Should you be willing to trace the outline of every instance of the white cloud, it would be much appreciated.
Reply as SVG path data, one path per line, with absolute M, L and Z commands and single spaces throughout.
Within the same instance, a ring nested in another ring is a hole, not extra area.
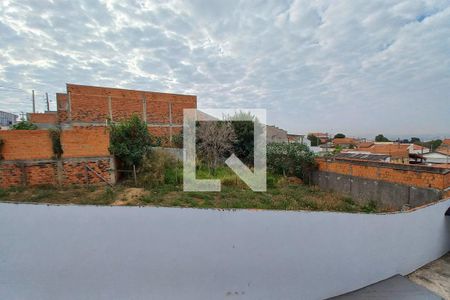
M 213 1 L 207 0 L 185 1 L 121 1 L 115 0 L 93 1 L 8 0 L 0 2 L 0 109 L 17 112 L 30 110 L 29 92 L 34 88 L 38 95 L 63 91 L 65 82 L 197 94 L 200 106 L 206 107 L 233 106 L 268 108 L 268 120 L 293 132 L 324 131 L 341 131 L 357 135 L 372 135 L 379 132 L 392 135 L 417 134 L 450 134 L 450 3 L 444 0 L 378 1 L 349 0 L 345 1 L 300 0 L 288 1 Z M 37 106 L 42 111 L 45 105 L 42 100 Z

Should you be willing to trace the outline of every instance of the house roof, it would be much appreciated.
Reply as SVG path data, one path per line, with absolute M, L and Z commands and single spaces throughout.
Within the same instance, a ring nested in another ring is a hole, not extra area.
M 315 132 L 317 133 L 312 132 L 314 133 L 309 133 L 309 135 L 313 135 L 320 138 L 327 138 L 328 136 L 328 134 L 326 133 Z
M 413 150 L 423 150 L 421 149 L 425 150 L 429 150 L 429 149 L 420 145 L 413 144 Z
M 333 144 L 338 145 L 347 144 L 351 144 L 356 145 L 356 143 L 355 139 L 351 138 L 337 138 L 333 139 Z
M 405 158 L 409 157 L 409 152 L 408 150 L 409 144 L 401 144 L 395 143 L 397 144 L 374 144 L 371 146 L 366 148 L 362 148 L 354 149 L 354 151 L 361 151 L 380 154 L 384 154 L 388 155 L 393 158 Z
M 295 141 L 299 139 L 299 138 L 303 138 L 304 136 L 305 135 L 293 134 L 287 134 L 288 141 Z
M 442 145 L 436 149 L 435 152 L 446 155 L 450 155 L 450 144 L 449 146 L 445 145 Z
M 450 147 L 450 139 L 444 139 L 442 143 L 442 144 L 447 145 L 449 145 Z
M 360 142 L 362 143 L 358 143 L 357 146 L 359 148 L 367 148 L 375 144 L 373 143 L 375 142 Z
M 391 156 L 383 154 L 376 154 L 368 152 L 355 152 L 351 151 L 353 152 L 342 152 L 335 155 L 336 160 L 337 159 L 356 159 L 360 160 L 379 161 L 384 161 Z

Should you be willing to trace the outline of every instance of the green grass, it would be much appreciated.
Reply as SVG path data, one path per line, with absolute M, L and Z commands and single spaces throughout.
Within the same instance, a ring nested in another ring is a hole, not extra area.
M 8 197 L 9 196 L 9 192 L 8 191 L 4 189 L 0 189 L 0 199 L 4 199 Z
M 255 192 L 251 190 L 227 167 L 222 167 L 213 175 L 205 168 L 200 168 L 197 172 L 197 178 L 219 178 L 222 183 L 221 192 L 184 192 L 180 178 L 180 172 L 166 171 L 166 183 L 140 189 L 140 194 L 136 196 L 126 197 L 132 194 L 134 186 L 132 181 L 125 182 L 112 188 L 103 186 L 76 186 L 59 188 L 44 186 L 29 189 L 17 188 L 5 190 L 0 190 L 0 200 L 20 201 L 46 203 L 62 203 L 102 205 L 147 205 L 151 206 L 226 209 L 251 209 L 284 210 L 334 211 L 349 212 L 361 212 L 370 213 L 382 211 L 373 201 L 363 205 L 356 202 L 350 198 L 336 193 L 319 190 L 318 187 L 289 182 L 286 178 L 268 174 L 267 179 L 267 192 Z

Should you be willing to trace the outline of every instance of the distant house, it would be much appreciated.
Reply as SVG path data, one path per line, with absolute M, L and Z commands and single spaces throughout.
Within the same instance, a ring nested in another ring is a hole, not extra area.
M 374 146 L 374 142 L 368 141 L 364 141 L 366 142 L 361 142 L 357 144 L 357 148 L 362 149 L 370 148 L 373 144 Z
M 355 139 L 351 138 L 334 138 L 333 141 L 332 141 L 335 147 L 339 146 L 343 148 L 349 148 L 356 147 L 357 143 L 357 142 Z
M 385 154 L 380 154 L 367 152 L 359 151 L 350 151 L 346 152 L 342 152 L 335 155 L 334 158 L 338 160 L 340 159 L 349 160 L 356 160 L 373 161 L 386 162 L 390 162 L 390 156 Z
M 287 143 L 288 141 L 288 136 L 287 131 L 277 127 L 276 126 L 268 125 L 266 128 L 267 139 L 267 143 Z
M 390 156 L 390 162 L 401 163 L 409 163 L 409 149 L 411 146 L 410 144 L 390 143 L 374 143 L 371 145 L 363 148 L 359 147 L 351 151 L 357 151 L 376 154 L 384 154 Z
M 309 147 L 311 147 L 311 143 L 307 138 L 305 135 L 297 134 L 288 134 L 287 136 L 289 144 L 290 143 L 298 143 L 306 145 Z
M 321 144 L 327 143 L 329 139 L 329 135 L 328 133 L 314 132 L 312 133 L 308 133 L 308 135 L 313 135 L 318 138 L 319 138 Z
M 427 163 L 445 164 L 449 164 L 450 162 L 450 144 L 444 144 L 444 143 L 433 152 L 431 152 L 423 154 L 423 156 L 426 160 Z
M 17 121 L 18 116 L 14 114 L 2 111 L 0 111 L 0 126 L 9 126 L 14 125 Z
M 430 151 L 430 149 L 426 147 L 420 146 L 422 145 L 411 144 L 411 147 L 409 149 L 409 153 L 412 154 L 422 154 L 429 153 Z

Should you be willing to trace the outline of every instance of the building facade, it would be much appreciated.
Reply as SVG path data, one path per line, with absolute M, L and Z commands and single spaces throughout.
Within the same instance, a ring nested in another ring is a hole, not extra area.
M 14 125 L 17 121 L 18 116 L 14 114 L 2 111 L 0 111 L 0 126 L 9 126 Z

